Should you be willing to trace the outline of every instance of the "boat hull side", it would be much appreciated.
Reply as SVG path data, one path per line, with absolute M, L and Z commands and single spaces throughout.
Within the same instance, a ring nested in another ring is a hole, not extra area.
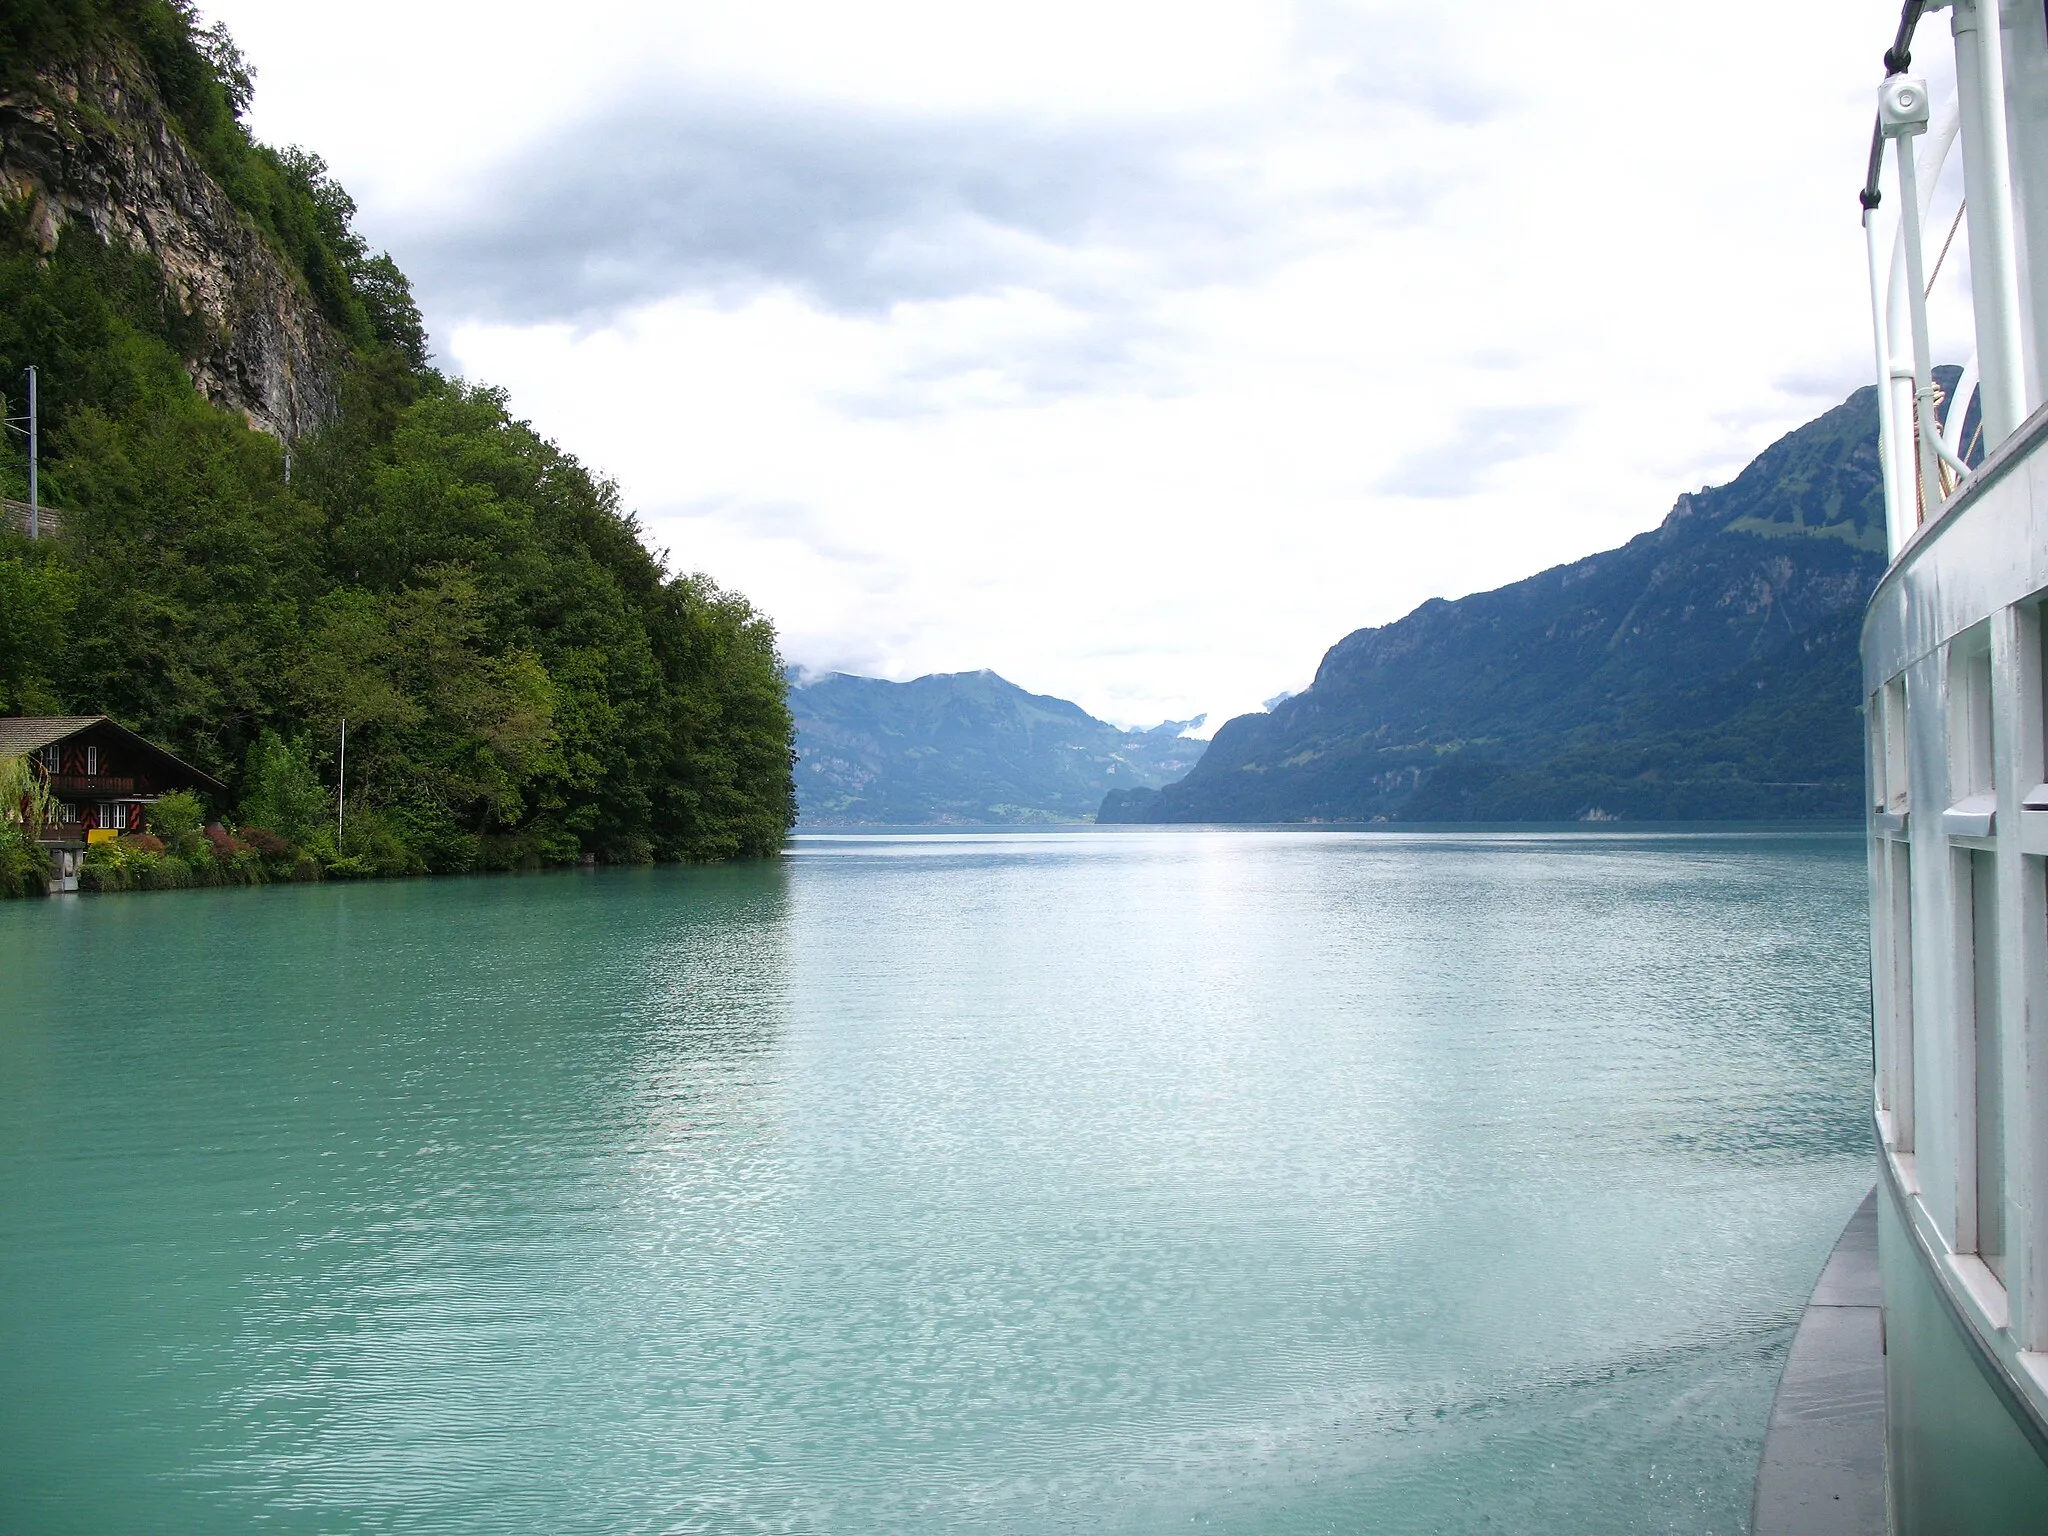
M 1887 1467 L 1892 1530 L 1900 1536 L 2010 1536 L 2014 1533 L 2048 1531 L 2048 1447 L 1998 1362 L 1982 1349 L 1932 1268 L 1934 1260 L 1917 1239 L 1889 1169 L 1879 1185 L 1878 1234 L 1884 1301 Z

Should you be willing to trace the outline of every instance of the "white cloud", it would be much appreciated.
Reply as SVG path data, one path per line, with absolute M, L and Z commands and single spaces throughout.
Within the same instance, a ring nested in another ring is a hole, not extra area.
M 1854 193 L 1894 6 L 1825 0 L 1730 24 L 1726 10 L 1478 0 L 1450 11 L 1387 3 L 881 0 L 858 7 L 780 0 L 592 0 L 569 27 L 557 7 L 359 0 L 344 38 L 323 13 L 267 0 L 215 4 L 259 67 L 258 131 L 319 149 L 360 199 L 364 229 L 415 273 L 442 353 L 590 462 L 612 473 L 674 559 L 744 590 L 776 618 L 793 662 L 895 676 L 984 666 L 1122 721 L 1230 715 L 1308 679 L 1323 649 L 1353 628 L 1617 543 L 1865 380 L 1869 365 Z

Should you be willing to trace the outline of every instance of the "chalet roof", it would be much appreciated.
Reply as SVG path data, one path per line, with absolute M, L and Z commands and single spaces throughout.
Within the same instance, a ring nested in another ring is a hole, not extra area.
M 226 786 L 212 776 L 185 763 L 166 750 L 104 715 L 78 717 L 0 717 L 0 757 L 16 756 L 62 742 L 92 727 L 102 726 L 174 765 L 211 793 L 224 793 Z
M 60 742 L 89 726 L 107 718 L 103 716 L 83 717 L 14 717 L 0 718 L 0 756 L 14 756 Z

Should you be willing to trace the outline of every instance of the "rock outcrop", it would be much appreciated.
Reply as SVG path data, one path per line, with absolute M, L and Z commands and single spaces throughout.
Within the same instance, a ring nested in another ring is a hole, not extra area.
M 109 51 L 42 74 L 32 88 L 0 94 L 0 197 L 29 205 L 32 229 L 45 251 L 54 250 L 65 226 L 81 225 L 111 244 L 125 245 L 154 257 L 177 305 L 199 321 L 197 346 L 185 359 L 196 387 L 217 405 L 241 412 L 251 425 L 290 443 L 331 419 L 338 408 L 339 372 L 347 351 L 290 265 L 207 172 L 168 117 L 140 61 Z

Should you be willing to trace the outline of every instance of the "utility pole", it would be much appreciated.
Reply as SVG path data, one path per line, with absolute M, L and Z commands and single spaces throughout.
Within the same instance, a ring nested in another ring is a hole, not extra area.
M 30 511 L 29 534 L 32 541 L 40 538 L 38 479 L 38 428 L 37 373 L 35 366 L 31 365 L 27 368 L 28 394 L 29 495 Z
M 346 730 L 346 720 L 344 716 L 340 723 L 340 750 L 337 780 L 337 858 L 342 856 L 343 819 L 345 800 Z
M 38 478 L 39 441 L 38 432 L 38 379 L 36 367 L 30 366 L 25 369 L 28 393 L 27 415 L 19 417 L 5 414 L 4 397 L 0 397 L 0 425 L 9 431 L 22 431 L 25 427 L 28 447 L 28 521 L 26 531 L 31 540 L 40 538 L 40 508 Z

